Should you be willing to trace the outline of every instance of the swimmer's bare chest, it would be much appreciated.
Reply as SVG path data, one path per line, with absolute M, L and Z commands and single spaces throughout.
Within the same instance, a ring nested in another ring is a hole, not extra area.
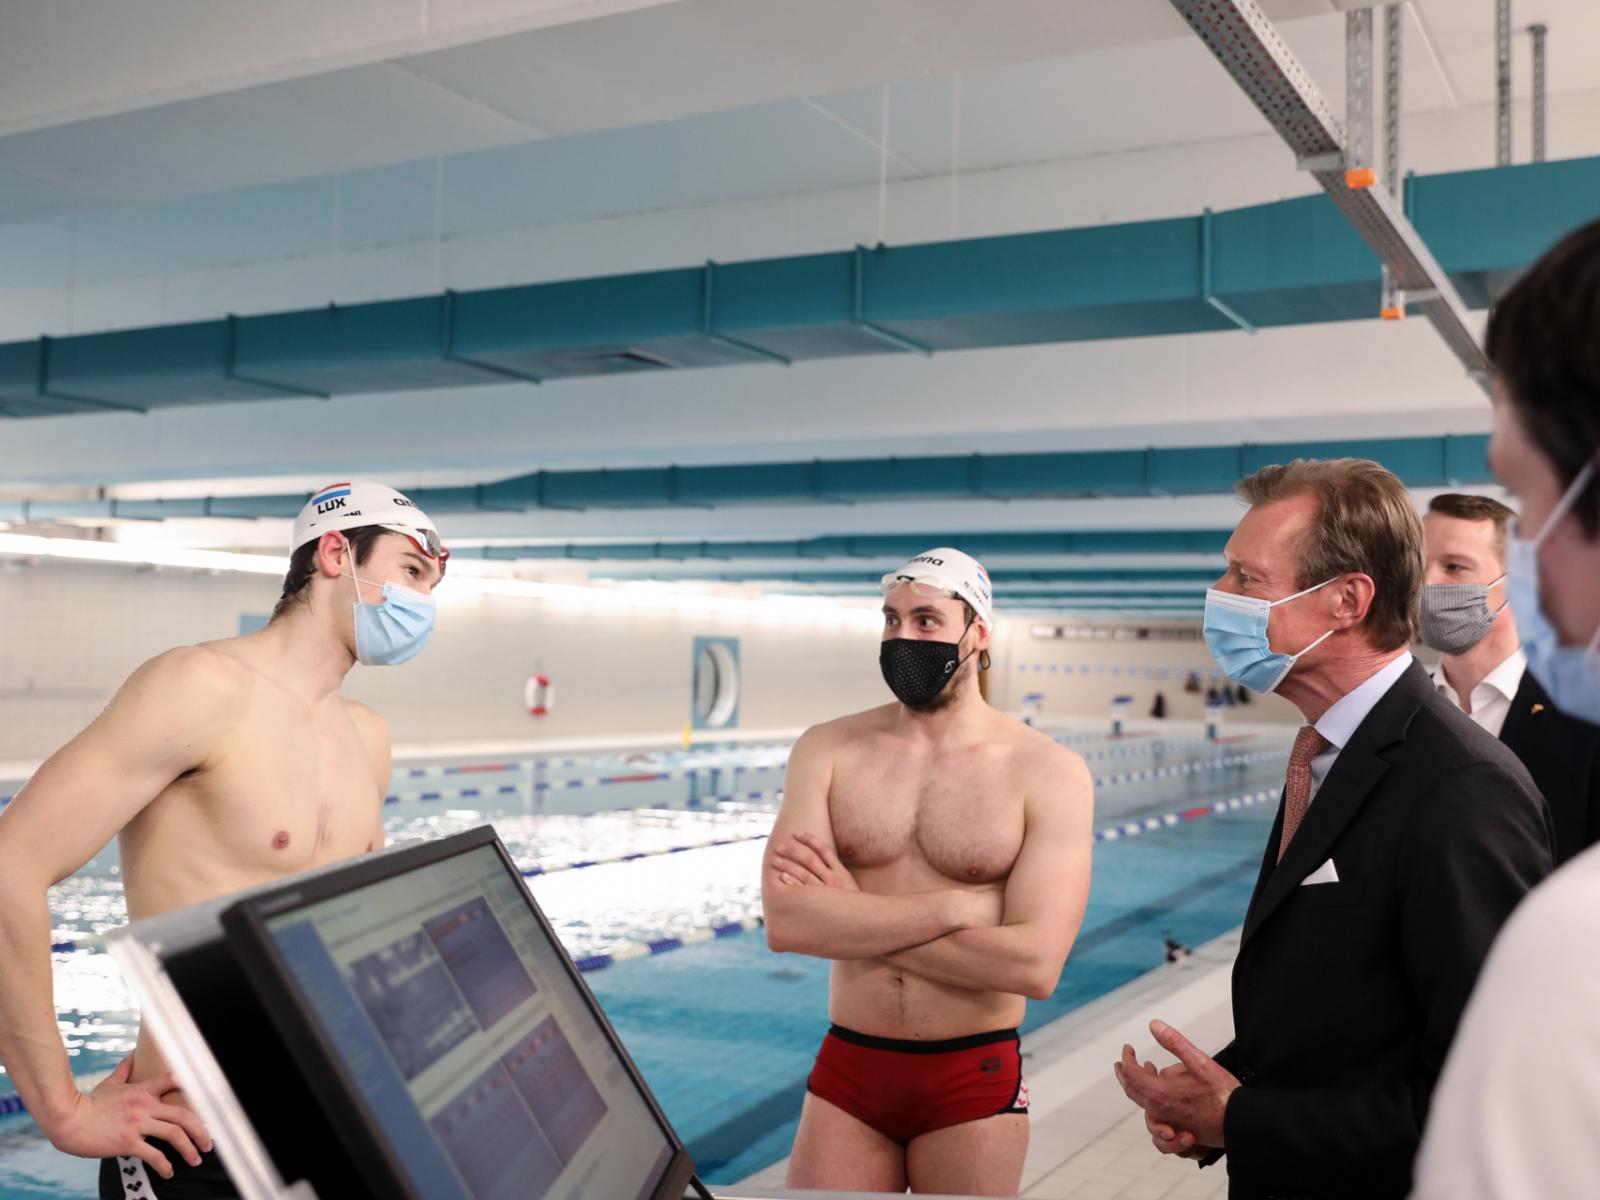
M 1023 828 L 1023 798 L 1020 786 L 985 771 L 981 763 L 941 756 L 910 765 L 887 754 L 870 754 L 837 764 L 828 803 L 835 842 L 846 864 L 859 876 L 863 872 L 886 876 L 881 891 L 912 890 L 893 886 L 897 876 L 932 887 L 992 884 L 1006 879 L 1021 847 Z
M 376 765 L 347 714 L 335 709 L 318 719 L 291 701 L 269 693 L 252 697 L 250 716 L 214 761 L 175 780 L 122 831 L 120 843 L 130 919 L 136 919 L 265 882 L 335 860 L 360 854 L 375 847 L 383 797 Z
M 119 838 L 129 918 L 135 920 L 272 881 L 321 864 L 361 854 L 376 847 L 383 796 L 375 764 L 348 715 L 337 709 L 316 715 L 269 691 L 252 696 L 239 732 L 211 765 L 176 779 L 123 830 Z M 158 1049 L 142 1034 L 136 1052 L 132 1079 L 139 1080 L 163 1073 L 167 1067 Z M 186 1104 L 181 1093 L 168 1093 L 168 1102 Z
M 896 895 L 948 888 L 1004 885 L 1020 852 L 1024 834 L 1024 790 L 1005 747 L 984 747 L 922 757 L 903 753 L 887 738 L 867 743 L 836 761 L 829 798 L 830 824 L 840 857 L 864 891 Z M 1016 996 L 955 988 L 918 977 L 882 959 L 834 963 L 829 1010 L 837 1023 L 882 1036 L 942 1038 L 1004 1027 L 1021 1019 L 1024 1001 Z

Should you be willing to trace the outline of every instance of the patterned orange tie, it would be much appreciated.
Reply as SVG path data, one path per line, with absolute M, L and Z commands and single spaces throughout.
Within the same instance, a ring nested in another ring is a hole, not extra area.
M 1312 779 L 1311 766 L 1313 759 L 1331 747 L 1331 743 L 1320 734 L 1313 725 L 1302 726 L 1297 735 L 1289 759 L 1286 778 L 1284 819 L 1278 855 L 1280 862 L 1287 847 L 1303 820 L 1310 803 Z

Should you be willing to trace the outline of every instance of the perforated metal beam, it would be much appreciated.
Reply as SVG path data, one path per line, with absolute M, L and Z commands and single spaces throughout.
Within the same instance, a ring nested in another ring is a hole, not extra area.
M 1322 95 L 1255 0 L 1171 0 L 1175 8 L 1216 57 L 1385 266 L 1410 305 L 1431 322 L 1470 375 L 1488 390 L 1488 362 L 1469 324 L 1461 297 L 1402 211 L 1394 196 L 1370 169 L 1347 172 L 1347 137 Z
M 1542 23 L 1529 26 L 1532 54 L 1532 156 L 1534 162 L 1543 162 L 1546 158 L 1546 44 L 1547 26 Z
M 1399 194 L 1403 186 L 1400 169 L 1400 133 L 1403 6 L 1395 2 L 1385 7 L 1384 70 L 1384 166 L 1383 181 L 1392 194 Z M 1404 310 L 1391 270 L 1385 264 L 1382 274 L 1382 315 L 1386 318 L 1398 318 Z
M 1512 158 L 1511 105 L 1511 25 L 1510 0 L 1496 0 L 1496 63 L 1495 86 L 1496 108 L 1496 164 L 1500 166 L 1510 165 Z
M 1374 136 L 1373 85 L 1374 39 L 1373 13 L 1369 8 L 1346 13 L 1346 131 L 1345 164 L 1347 172 L 1373 167 L 1372 151 Z

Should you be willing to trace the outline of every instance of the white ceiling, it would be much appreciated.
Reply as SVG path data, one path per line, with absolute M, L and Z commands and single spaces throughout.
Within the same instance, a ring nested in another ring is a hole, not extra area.
M 0 139 L 0 291 L 170 274 L 175 271 L 394 245 L 627 214 L 683 209 L 877 184 L 887 87 L 887 179 L 935 178 L 1022 163 L 1071 161 L 1259 134 L 1261 118 L 1162 0 L 1061 4 L 1039 0 L 1008 0 L 1013 22 L 977 21 L 970 3 L 919 4 L 915 35 L 900 27 L 910 0 L 799 5 L 681 0 L 620 16 L 494 39 L 396 62 L 377 63 Z M 1413 115 L 1491 101 L 1489 1 L 1424 0 L 1407 26 L 1403 106 Z M 1523 1 L 1517 18 L 1551 20 L 1551 96 L 1600 89 L 1593 50 L 1600 50 L 1600 5 L 1584 0 Z M 1343 19 L 1321 0 L 1280 0 L 1275 9 L 1303 16 L 1282 25 L 1287 39 L 1336 106 L 1343 103 Z M 1406 162 L 1429 170 L 1427 143 L 1410 141 Z M 1516 92 L 1528 89 L 1524 47 L 1518 47 Z M 829 90 L 829 81 L 871 78 L 874 86 Z M 1515 130 L 1526 157 L 1525 116 Z M 1421 33 L 1431 27 L 1439 59 Z
M 395 59 L 498 37 L 635 10 L 671 0 L 338 0 L 270 0 L 117 0 L 112 4 L 46 0 L 5 0 L 6 36 L 0 43 L 0 134 L 21 133 Z
M 1003 0 L 979 5 L 963 0 L 678 0 L 613 15 L 263 84 L 253 73 L 199 98 L 140 105 L 128 99 L 122 112 L 0 136 L 0 220 L 23 220 L 120 204 L 178 197 L 605 130 L 617 130 L 886 83 L 898 84 L 1167 40 L 1188 44 L 1193 40 L 1166 0 Z M 25 110 L 61 71 L 75 76 L 87 69 L 76 37 L 9 39 L 0 56 L 0 80 L 12 66 L 7 92 L 0 92 L 0 129 L 20 123 L 6 109 Z M 183 32 L 200 55 L 216 53 L 216 26 L 233 20 L 235 36 L 251 37 L 237 2 L 209 14 L 190 3 L 168 5 L 191 13 Z M 1267 11 L 1289 22 L 1335 8 L 1330 0 L 1267 0 Z M 1094 105 L 1095 121 L 1116 144 L 1119 106 Z M 129 93 L 159 99 L 161 77 L 125 80 Z M 313 29 L 345 9 L 323 6 L 302 18 Z M 367 7 L 388 9 L 383 0 L 361 0 Z
M 991 222 L 1006 188 L 1034 188 L 1027 228 L 1115 219 L 1215 202 L 1194 177 L 1240 171 L 1217 189 L 1238 204 L 1304 190 L 1255 112 L 1162 0 L 674 0 L 575 22 L 585 5 L 461 0 L 480 24 L 384 59 L 377 34 L 341 8 L 340 55 L 286 65 L 292 46 L 281 26 L 273 70 L 232 62 L 233 78 L 191 81 L 182 100 L 127 66 L 92 98 L 41 88 L 55 70 L 86 70 L 64 47 L 35 38 L 30 77 L 4 72 L 17 43 L 0 48 L 0 128 L 35 126 L 0 140 L 0 309 L 56 333 L 51 304 L 65 296 L 70 330 L 251 309 L 223 280 L 261 281 L 261 308 L 323 301 L 337 278 L 340 300 L 434 289 L 424 266 L 436 237 L 493 265 L 500 231 L 539 231 L 552 253 L 504 255 L 505 271 L 528 278 L 699 261 L 713 253 L 698 228 L 749 223 L 739 256 L 796 252 L 769 200 L 794 196 L 792 222 L 817 213 L 829 247 L 866 239 L 881 167 L 899 199 L 986 174 Z M 963 353 L 934 359 L 819 364 L 790 372 L 754 367 L 658 378 L 391 396 L 11 423 L 0 491 L 143 482 L 171 493 L 249 476 L 249 490 L 293 490 L 355 464 L 406 484 L 492 478 L 542 467 L 1167 444 L 1480 431 L 1488 415 L 1424 325 L 1356 327 Z M 1493 136 L 1481 107 L 1492 99 L 1492 0 L 1420 0 L 1406 28 L 1407 161 L 1425 168 L 1487 164 Z M 968 530 L 1225 524 L 1232 501 L 1148 501 L 771 509 L 718 513 L 718 533 L 756 537 L 890 529 L 931 522 Z M 1600 5 L 1591 0 L 1517 0 L 1516 22 L 1549 22 L 1552 97 L 1591 97 L 1570 111 L 1594 112 L 1600 84 Z M 573 513 L 463 520 L 466 537 L 698 537 L 708 532 L 705 513 Z M 1336 108 L 1343 104 L 1343 21 L 1336 0 L 1273 0 L 1265 5 Z M 150 20 L 227 21 L 244 37 L 242 3 L 138 2 Z M 259 544 L 280 535 L 273 526 L 171 526 L 169 536 Z M 1575 152 L 1600 153 L 1599 127 L 1555 130 Z M 610 257 L 557 254 L 580 236 L 625 247 Z M 406 271 L 380 265 L 380 246 L 413 251 Z M 1482 126 L 1482 151 L 1462 158 L 1460 128 Z M 1527 94 L 1526 41 L 1519 33 L 1514 90 Z M 862 218 L 842 240 L 837 213 L 848 203 Z M 570 22 L 527 29 L 536 7 Z M 1526 158 L 1525 114 L 1518 112 L 1518 158 Z M 310 31 L 326 9 L 300 9 Z

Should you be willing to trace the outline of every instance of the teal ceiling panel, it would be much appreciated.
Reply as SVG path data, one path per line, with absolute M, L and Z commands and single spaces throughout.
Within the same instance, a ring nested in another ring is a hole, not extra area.
M 1375 318 L 1379 302 L 1379 263 L 1324 194 L 1198 216 L 644 272 L 0 345 L 0 415 L 21 417 L 429 388 L 835 358 L 1217 331 L 1243 323 L 1263 327 Z M 1470 305 L 1482 306 L 1564 232 L 1600 214 L 1600 157 L 1413 178 L 1406 185 L 1415 224 Z M 1082 480 L 1082 494 L 1116 494 L 1148 485 L 1172 495 L 1202 487 L 1221 463 L 1157 459 L 1135 480 L 1110 460 L 1093 465 L 1108 474 Z M 878 495 L 901 485 L 863 468 L 821 472 L 811 495 L 841 499 Z M 972 478 L 971 493 L 1013 498 L 1052 483 L 1019 462 L 1007 479 Z M 709 488 L 700 501 L 716 504 L 726 485 L 705 476 L 685 486 Z M 795 483 L 766 480 L 775 497 Z

